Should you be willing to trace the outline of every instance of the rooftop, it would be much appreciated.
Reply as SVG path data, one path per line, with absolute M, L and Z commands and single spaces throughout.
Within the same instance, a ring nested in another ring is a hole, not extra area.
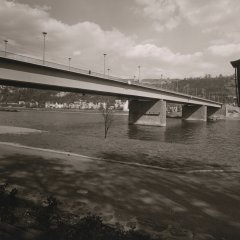
M 232 60 L 231 65 L 235 68 L 240 67 L 240 58 L 239 60 L 233 61 Z

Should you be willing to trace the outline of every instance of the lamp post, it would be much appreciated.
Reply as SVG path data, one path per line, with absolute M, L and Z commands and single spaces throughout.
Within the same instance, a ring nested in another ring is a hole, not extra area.
M 108 73 L 108 78 L 109 80 L 109 76 L 110 68 L 107 69 Z
M 107 54 L 105 53 L 103 54 L 104 58 L 104 77 L 105 79 L 105 75 L 106 65 L 106 58 Z
M 42 32 L 43 36 L 43 42 L 44 40 L 43 47 L 43 64 L 45 64 L 45 43 L 47 32 Z
M 8 40 L 4 40 L 5 48 L 5 58 L 7 53 L 7 48 Z
M 138 69 L 138 80 L 140 84 L 140 72 L 141 66 L 139 64 Z
M 69 63 L 68 61 L 69 65 L 69 72 L 70 70 L 71 58 L 69 57 L 68 59 Z
M 205 96 L 206 92 L 204 88 L 202 88 L 202 94 L 204 99 L 206 96 L 206 94 Z

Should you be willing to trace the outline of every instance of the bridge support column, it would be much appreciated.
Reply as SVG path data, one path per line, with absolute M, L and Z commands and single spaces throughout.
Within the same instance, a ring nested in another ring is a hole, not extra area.
M 145 101 L 143 100 L 131 100 L 129 103 L 129 124 L 147 125 L 152 126 L 166 126 L 166 101 L 160 100 Z
M 182 116 L 184 120 L 195 121 L 207 121 L 207 106 L 191 105 L 184 105 L 182 108 Z
M 222 119 L 228 116 L 228 105 L 224 104 L 221 108 L 207 107 L 207 118 L 211 120 L 218 119 Z

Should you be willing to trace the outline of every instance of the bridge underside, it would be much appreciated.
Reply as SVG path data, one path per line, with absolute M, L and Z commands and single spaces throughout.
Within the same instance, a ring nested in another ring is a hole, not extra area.
M 124 97 L 130 99 L 129 116 L 129 123 L 156 126 L 166 126 L 166 102 L 174 102 L 180 104 L 187 104 L 183 109 L 183 117 L 187 120 L 199 120 L 206 121 L 208 115 L 212 115 L 221 108 L 221 104 L 210 100 L 175 92 L 147 87 L 142 85 L 128 84 L 122 81 L 115 81 L 104 78 L 61 69 L 24 62 L 0 57 L 0 85 L 7 85 L 21 87 L 26 87 L 51 90 L 94 94 Z M 211 108 L 211 112 L 207 108 Z
M 6 58 L 0 58 L 0 84 L 27 87 L 65 91 L 78 92 L 106 95 L 126 97 L 130 99 L 134 99 L 157 100 L 162 99 L 166 101 L 174 102 L 182 104 L 186 104 L 205 105 L 220 108 L 221 104 L 210 100 L 175 92 L 143 86 L 144 85 L 132 84 L 128 84 L 120 80 L 112 80 L 104 78 L 61 69 L 30 63 L 20 61 Z
M 154 126 L 166 126 L 166 101 L 161 100 L 157 101 L 147 101 L 131 100 L 129 104 L 129 124 L 149 125 Z
M 166 101 L 162 100 L 147 100 L 149 101 L 141 100 L 131 100 L 129 104 L 129 124 L 143 125 L 156 126 L 166 126 Z M 227 113 L 227 109 L 225 104 L 221 109 L 206 106 L 198 105 L 183 105 L 182 110 L 182 116 L 183 120 L 190 121 L 202 121 L 206 122 L 209 118 L 210 120 L 214 119 L 226 117 Z

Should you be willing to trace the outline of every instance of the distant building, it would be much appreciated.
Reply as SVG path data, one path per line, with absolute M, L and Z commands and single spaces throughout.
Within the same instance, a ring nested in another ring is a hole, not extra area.
M 237 101 L 239 108 L 240 106 L 240 58 L 239 60 L 231 62 L 232 65 L 235 69 L 235 75 L 236 91 Z

